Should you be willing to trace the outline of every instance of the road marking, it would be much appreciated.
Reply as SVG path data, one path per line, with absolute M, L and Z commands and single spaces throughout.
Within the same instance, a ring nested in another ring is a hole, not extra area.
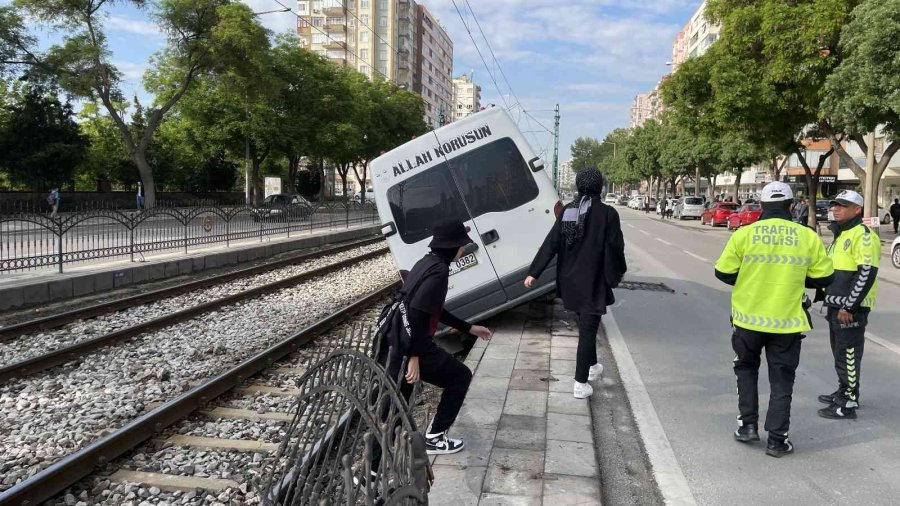
M 865 337 L 875 343 L 899 355 L 900 355 L 900 347 L 892 343 L 869 332 L 865 332 Z
M 709 260 L 699 255 L 693 253 L 687 250 L 683 250 L 686 254 L 704 262 L 709 262 Z
M 631 355 L 624 338 L 611 310 L 602 321 L 637 424 L 652 467 L 655 479 L 666 504 L 680 504 L 687 505 L 696 503 L 685 477 L 650 399 L 649 395 Z
M 660 238 L 656 238 L 656 240 L 660 242 L 669 246 L 673 246 L 673 244 L 667 241 Z
M 634 225 L 630 224 L 631 223 L 626 223 L 626 226 L 630 228 L 635 228 Z
M 641 232 L 643 234 L 647 236 L 650 236 L 650 234 L 646 231 L 642 229 L 638 231 Z

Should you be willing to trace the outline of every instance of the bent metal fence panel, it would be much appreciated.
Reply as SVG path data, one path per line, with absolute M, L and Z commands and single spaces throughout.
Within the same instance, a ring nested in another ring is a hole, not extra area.
M 409 400 L 402 394 L 396 383 L 373 357 L 372 348 L 367 346 L 352 348 L 352 341 L 372 344 L 372 330 L 358 327 L 349 334 L 344 347 L 330 352 L 310 366 L 298 382 L 300 392 L 293 410 L 294 418 L 288 426 L 274 462 L 259 484 L 261 503 L 266 506 L 309 505 L 427 505 L 427 497 L 433 477 L 423 435 L 417 431 L 417 425 L 410 412 L 410 406 L 415 404 L 419 388 L 413 389 Z
M 157 207 L 140 211 L 101 209 L 87 210 L 57 215 L 23 212 L 0 214 L 0 274 L 51 268 L 63 272 L 64 266 L 105 259 L 127 259 L 138 262 L 151 254 L 182 252 L 218 244 L 230 246 L 237 242 L 264 241 L 279 237 L 289 237 L 324 229 L 346 228 L 351 226 L 376 223 L 379 219 L 374 204 L 331 203 L 313 207 L 281 207 L 259 208 L 248 206 Z

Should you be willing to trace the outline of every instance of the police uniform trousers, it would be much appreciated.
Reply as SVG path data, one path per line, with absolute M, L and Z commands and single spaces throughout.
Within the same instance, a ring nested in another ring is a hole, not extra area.
M 765 426 L 765 430 L 780 436 L 786 436 L 789 430 L 792 395 L 796 369 L 799 363 L 802 335 L 798 333 L 784 334 L 768 333 L 750 330 L 735 326 L 732 337 L 732 345 L 735 353 L 734 370 L 737 380 L 740 419 L 743 424 L 758 424 L 759 414 L 758 389 L 758 374 L 761 361 L 761 352 L 765 349 L 770 385 L 770 397 Z
M 837 316 L 839 309 L 829 307 L 827 317 L 829 324 L 830 343 L 834 358 L 836 372 L 838 377 L 839 385 L 834 401 L 843 408 L 858 408 L 859 396 L 859 384 L 865 340 L 865 330 L 867 323 L 868 312 L 864 310 L 858 311 L 854 316 L 854 321 L 848 324 L 840 323 Z

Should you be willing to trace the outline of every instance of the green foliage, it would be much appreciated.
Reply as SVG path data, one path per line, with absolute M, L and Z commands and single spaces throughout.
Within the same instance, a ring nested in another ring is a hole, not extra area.
M 74 121 L 72 108 L 69 103 L 61 104 L 55 96 L 40 88 L 35 87 L 28 90 L 20 102 L 10 106 L 0 126 L 0 166 L 6 173 L 11 183 L 36 191 L 43 191 L 50 187 L 58 187 L 71 181 L 75 168 L 84 157 L 89 142 Z
M 572 171 L 578 172 L 588 167 L 597 167 L 602 158 L 603 150 L 601 144 L 597 139 L 585 137 L 580 137 L 575 140 L 570 149 L 572 160 Z
M 850 22 L 844 26 L 841 34 L 839 50 L 843 57 L 842 64 L 826 79 L 823 108 L 838 129 L 851 133 L 863 133 L 872 131 L 880 124 L 895 140 L 900 138 L 900 60 L 897 56 L 900 52 L 900 0 L 867 0 L 854 10 Z

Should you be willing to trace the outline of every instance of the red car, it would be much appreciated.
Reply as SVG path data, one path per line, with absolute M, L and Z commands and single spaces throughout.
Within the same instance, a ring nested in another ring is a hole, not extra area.
M 712 204 L 706 209 L 705 209 L 700 218 L 701 224 L 708 224 L 712 226 L 725 225 L 730 215 L 736 212 L 738 208 L 737 204 L 729 202 L 717 202 Z
M 745 204 L 742 206 L 734 213 L 729 216 L 727 222 L 727 228 L 730 230 L 735 230 L 744 225 L 747 225 L 753 223 L 759 219 L 762 212 L 761 204 L 750 203 L 752 204 Z

